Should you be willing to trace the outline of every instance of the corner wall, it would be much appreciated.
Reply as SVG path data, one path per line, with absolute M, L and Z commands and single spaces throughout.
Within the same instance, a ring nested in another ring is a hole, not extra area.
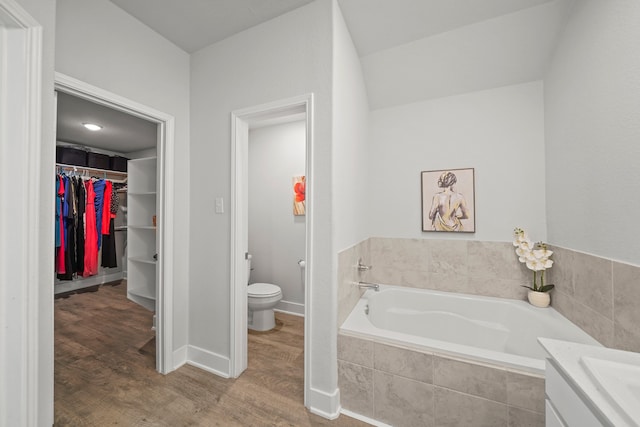
M 639 186 L 640 141 L 640 59 L 637 42 L 640 38 L 640 3 L 632 1 L 610 1 L 586 0 L 575 2 L 564 31 L 560 38 L 545 80 L 546 170 L 548 239 L 552 244 L 590 254 L 640 265 L 640 241 L 637 230 L 637 215 L 640 210 Z
M 332 140 L 333 150 L 332 160 L 333 164 L 333 222 L 334 248 L 336 253 L 368 237 L 367 228 L 367 189 L 368 154 L 371 143 L 369 129 L 369 110 L 367 94 L 359 58 L 338 5 L 334 2 L 333 29 L 333 102 L 332 106 L 333 120 L 333 136 Z

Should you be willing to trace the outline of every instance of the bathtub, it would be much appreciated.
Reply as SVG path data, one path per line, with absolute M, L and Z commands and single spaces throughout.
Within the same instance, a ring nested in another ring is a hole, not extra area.
M 537 341 L 538 336 L 600 346 L 598 342 L 552 308 L 537 308 L 524 301 L 382 285 L 379 292 L 367 290 L 340 328 L 341 334 L 403 347 L 414 350 L 437 353 L 540 375 L 544 374 L 546 354 Z

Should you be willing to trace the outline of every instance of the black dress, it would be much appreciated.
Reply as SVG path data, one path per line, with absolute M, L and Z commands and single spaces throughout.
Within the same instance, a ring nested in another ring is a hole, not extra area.
M 114 218 L 110 218 L 109 225 L 109 235 L 102 235 L 102 258 L 101 267 L 112 268 L 117 267 L 116 244 L 114 221 Z M 105 214 L 117 214 L 118 204 L 118 198 L 115 187 L 113 188 L 110 203 L 111 208 L 110 212 Z

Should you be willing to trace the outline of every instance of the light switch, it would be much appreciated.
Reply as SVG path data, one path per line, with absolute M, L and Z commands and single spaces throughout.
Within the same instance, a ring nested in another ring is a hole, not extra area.
M 215 212 L 218 214 L 224 213 L 224 205 L 223 198 L 221 197 L 217 197 L 215 200 Z

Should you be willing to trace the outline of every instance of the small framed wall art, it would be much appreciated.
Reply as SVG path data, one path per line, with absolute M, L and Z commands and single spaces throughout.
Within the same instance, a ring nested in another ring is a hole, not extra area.
M 475 233 L 475 195 L 474 168 L 465 169 L 454 169 L 427 171 L 421 172 L 422 214 L 422 231 L 451 232 L 460 232 Z
M 293 203 L 293 212 L 295 216 L 305 215 L 306 211 L 306 205 L 305 201 L 306 197 L 306 180 L 305 176 L 293 176 L 293 194 L 294 198 Z

